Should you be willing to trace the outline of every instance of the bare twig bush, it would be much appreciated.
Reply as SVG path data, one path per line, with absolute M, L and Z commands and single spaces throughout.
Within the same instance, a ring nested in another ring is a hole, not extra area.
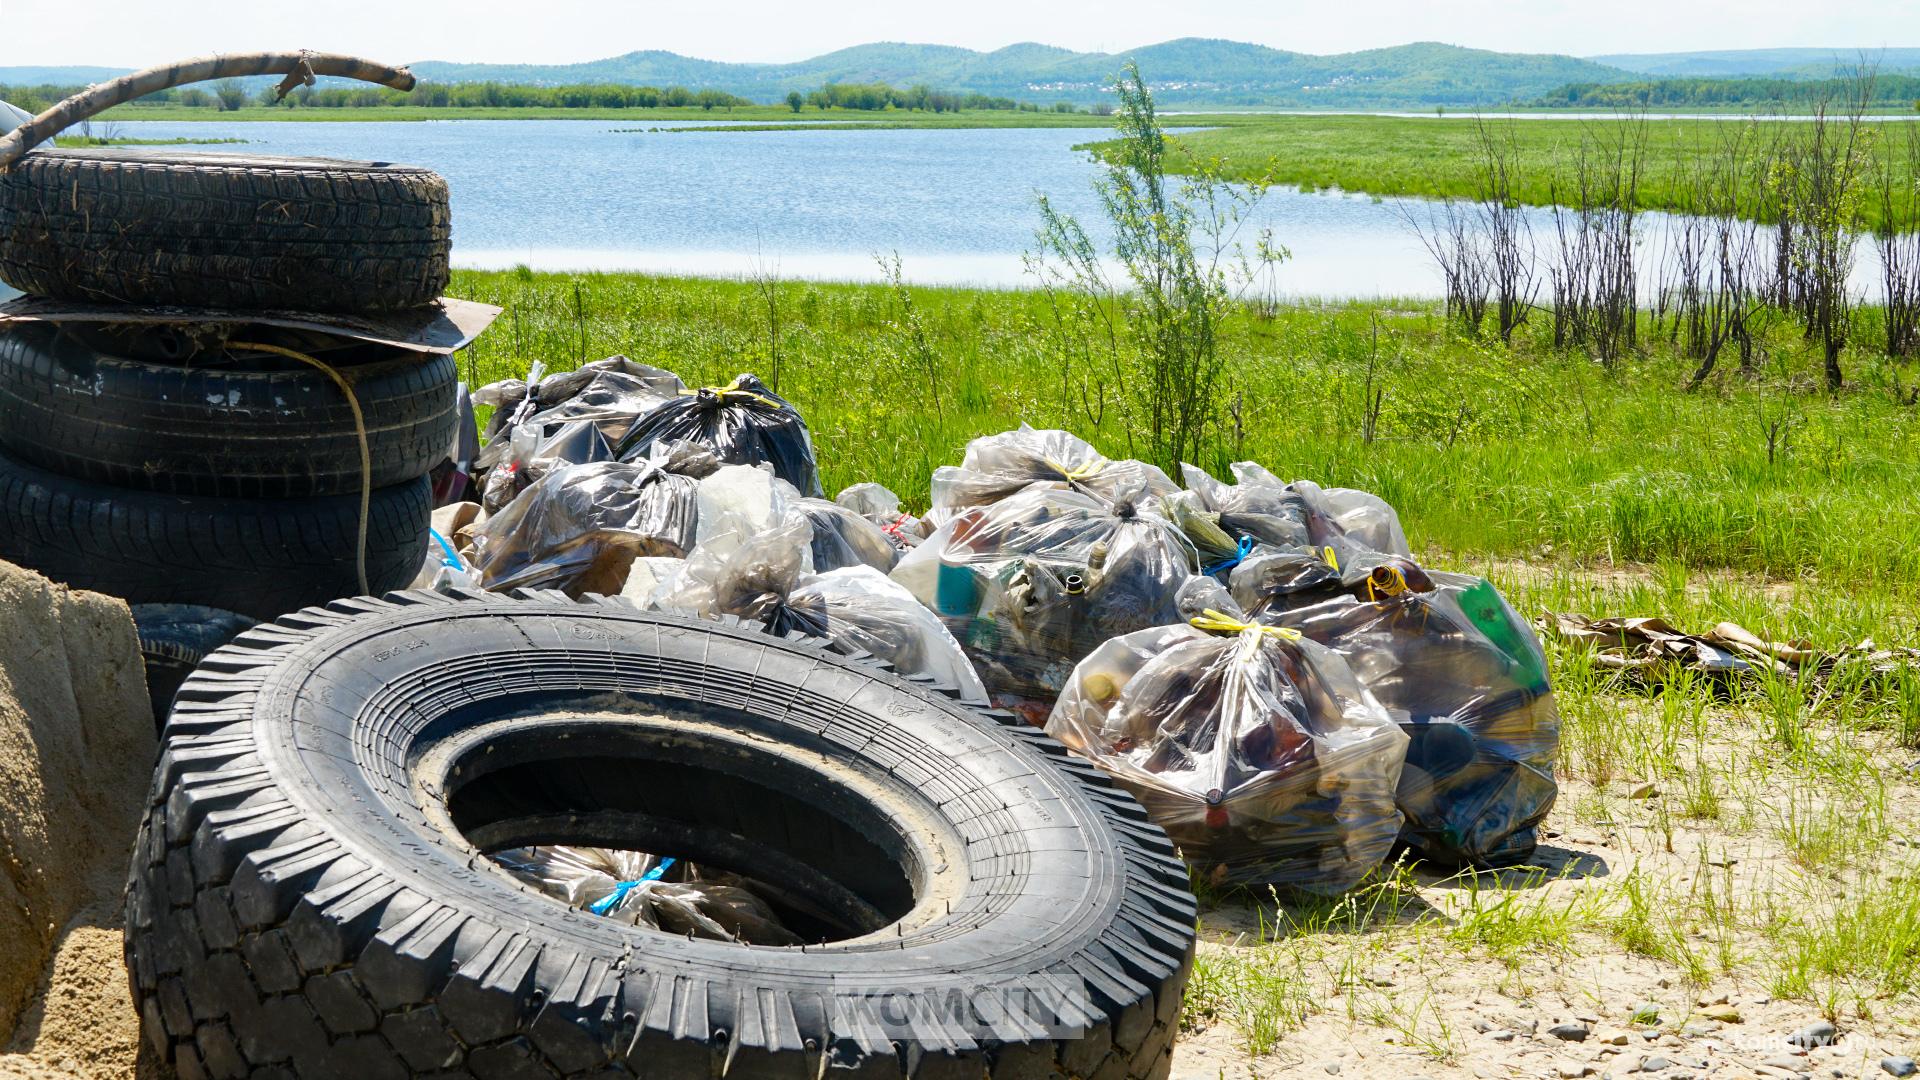
M 1582 348 L 1604 364 L 1612 366 L 1636 346 L 1638 301 L 1635 250 L 1639 183 L 1646 156 L 1647 125 L 1644 117 L 1634 115 L 1602 125 L 1588 125 L 1576 153 L 1570 191 L 1554 190 L 1555 259 L 1549 270 L 1554 306 L 1554 341 L 1557 346 Z
M 1801 315 L 1807 339 L 1820 348 L 1827 388 L 1838 389 L 1845 381 L 1840 358 L 1852 332 L 1855 301 L 1848 283 L 1857 247 L 1871 140 L 1862 117 L 1872 99 L 1874 72 L 1862 66 L 1847 83 L 1844 97 L 1837 100 L 1830 96 L 1816 101 L 1811 116 L 1783 138 L 1783 148 L 1770 179 L 1777 191 L 1784 224 L 1778 249 L 1784 254 L 1789 282 L 1785 299 Z M 1786 221 L 1792 221 L 1791 233 L 1783 229 Z
M 1898 124 L 1902 137 L 1888 139 L 1880 148 L 1875 167 L 1880 215 L 1874 238 L 1881 262 L 1884 309 L 1885 351 L 1890 357 L 1911 358 L 1920 353 L 1920 125 Z

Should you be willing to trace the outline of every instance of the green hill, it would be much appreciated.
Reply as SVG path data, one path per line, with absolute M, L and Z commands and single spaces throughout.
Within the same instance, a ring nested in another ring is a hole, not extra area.
M 875 42 L 788 64 L 737 64 L 698 60 L 660 51 L 642 51 L 586 63 L 567 65 L 476 64 L 423 61 L 411 66 L 424 79 L 459 82 L 492 81 L 556 85 L 597 82 L 711 87 L 758 100 L 775 100 L 790 90 L 809 90 L 829 81 L 915 84 L 1043 102 L 1065 100 L 1083 104 L 1102 100 L 1111 81 L 1129 59 L 1138 62 L 1165 103 L 1172 106 L 1403 107 L 1492 104 L 1533 97 L 1568 83 L 1613 81 L 1633 77 L 1625 72 L 1567 56 L 1508 54 L 1427 42 L 1323 57 L 1231 41 L 1188 38 L 1112 53 L 1083 53 L 1027 42 L 988 52 L 943 46 Z
M 1920 48 L 1855 49 L 1802 47 L 1790 48 L 1606 55 L 1587 58 L 1597 63 L 1656 78 L 1763 76 L 1798 78 L 1824 78 L 1833 76 L 1837 69 L 1851 69 L 1863 59 L 1886 72 L 1920 69 Z

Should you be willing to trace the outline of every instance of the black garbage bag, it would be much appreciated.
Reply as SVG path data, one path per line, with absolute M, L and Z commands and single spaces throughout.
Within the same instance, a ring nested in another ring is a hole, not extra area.
M 844 505 L 816 498 L 800 498 L 793 501 L 793 508 L 806 518 L 812 528 L 812 564 L 816 573 L 859 565 L 870 566 L 886 574 L 898 561 L 902 550 L 879 525 Z
M 1559 723 L 1543 653 L 1534 634 L 1484 578 L 1425 571 L 1400 587 L 1376 588 L 1372 599 L 1343 596 L 1315 605 L 1273 612 L 1265 620 L 1297 631 L 1343 656 L 1358 679 L 1398 722 L 1411 740 L 1397 798 L 1406 819 L 1404 839 L 1428 858 L 1453 865 L 1500 866 L 1525 862 L 1535 849 L 1537 828 L 1555 802 Z
M 798 411 L 751 374 L 740 374 L 729 386 L 704 388 L 663 403 L 638 419 L 614 448 L 616 457 L 623 461 L 645 456 L 655 442 L 685 440 L 707 447 L 725 464 L 754 465 L 763 463 L 805 495 L 822 497 L 817 463 L 807 427 Z

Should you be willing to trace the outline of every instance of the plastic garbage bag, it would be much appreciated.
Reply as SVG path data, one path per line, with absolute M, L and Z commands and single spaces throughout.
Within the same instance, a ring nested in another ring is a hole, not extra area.
M 1244 622 L 1237 612 L 1215 610 L 1185 622 L 1138 631 L 1104 643 L 1076 667 L 1046 725 L 1047 732 L 1102 768 L 1135 795 L 1201 874 L 1215 882 L 1273 883 L 1333 894 L 1352 888 L 1391 852 L 1402 819 L 1393 799 L 1409 741 L 1336 653 L 1290 630 Z
M 986 507 L 968 507 L 901 559 L 892 577 L 940 615 L 964 646 L 997 703 L 1040 722 L 1077 661 L 1112 636 L 1178 620 L 1177 593 L 1194 572 L 1198 555 L 1179 529 L 1155 510 L 1142 483 L 1109 499 L 1063 487 L 1039 483 Z
M 780 479 L 766 466 L 724 465 L 701 482 L 697 495 L 699 511 L 695 545 L 709 556 L 729 555 L 747 540 L 772 528 L 787 517 L 801 496 L 792 485 Z M 812 570 L 810 548 L 806 568 Z
M 562 846 L 545 846 L 503 850 L 490 857 L 516 877 L 569 904 L 599 916 L 684 936 L 757 945 L 793 946 L 806 943 L 783 924 L 775 911 L 744 880 L 725 874 L 725 881 L 701 880 L 702 870 L 674 860 L 627 850 Z
M 792 506 L 807 519 L 812 528 L 811 556 L 814 569 L 823 571 L 859 565 L 871 566 L 883 573 L 889 572 L 899 560 L 901 550 L 878 525 L 850 509 L 833 502 L 811 498 L 798 498 Z
M 1109 460 L 1090 444 L 1067 431 L 1033 428 L 1023 424 L 1019 429 L 974 439 L 967 446 L 961 466 L 942 466 L 934 471 L 931 482 L 932 506 L 927 519 L 937 527 L 965 508 L 991 505 L 1038 481 L 1110 499 L 1143 488 L 1154 499 L 1179 490 L 1159 467 L 1133 459 Z
M 907 591 L 870 566 L 858 565 L 815 574 L 810 568 L 811 528 L 805 515 L 795 511 L 774 526 L 749 537 L 725 555 L 698 547 L 677 572 L 664 580 L 651 596 L 652 606 L 710 617 L 730 615 L 758 623 L 773 635 L 799 634 L 826 639 L 846 654 L 872 654 L 903 674 L 925 674 L 974 701 L 986 701 L 986 690 L 963 651 L 938 618 Z
M 1288 489 L 1298 494 L 1317 516 L 1331 520 L 1352 543 L 1389 554 L 1411 557 L 1411 550 L 1396 511 L 1384 500 L 1366 491 L 1344 488 L 1322 488 L 1310 481 L 1283 483 L 1263 466 L 1251 461 L 1231 465 L 1237 485 Z
M 689 444 L 657 445 L 653 456 L 633 463 L 606 461 L 555 468 L 500 512 L 489 517 L 474 533 L 473 571 L 482 587 L 494 591 L 536 587 L 560 589 L 575 597 L 586 593 L 619 594 L 635 557 L 683 556 L 695 543 L 698 481 L 718 467 L 709 451 Z
M 1341 597 L 1369 600 L 1412 586 L 1423 590 L 1431 585 L 1428 573 L 1412 560 L 1347 543 L 1315 549 L 1304 548 L 1284 550 L 1258 547 L 1233 567 L 1228 576 L 1235 602 L 1253 617 L 1266 622 L 1275 614 Z
M 798 411 L 751 374 L 741 374 L 726 387 L 711 387 L 684 393 L 643 415 L 616 445 L 616 456 L 625 461 L 644 455 L 655 441 L 688 440 L 707 447 L 725 464 L 769 464 L 776 475 L 794 485 L 803 495 L 822 496 L 816 460 L 807 427 Z
M 1537 827 L 1553 805 L 1558 791 L 1554 776 L 1560 726 L 1543 653 L 1536 637 L 1487 580 L 1432 571 L 1368 600 L 1344 597 L 1278 614 L 1271 621 L 1298 631 L 1345 657 L 1355 676 L 1391 714 L 1411 739 L 1398 793 L 1408 843 L 1432 859 L 1453 864 L 1499 866 L 1525 862 L 1534 852 Z
M 925 521 L 902 510 L 900 497 L 879 483 L 863 482 L 844 488 L 835 499 L 836 503 L 853 511 L 880 527 L 894 545 L 903 551 L 918 545 L 932 531 Z
M 532 424 L 520 425 L 507 439 L 506 461 L 487 470 L 481 491 L 481 503 L 489 513 L 498 512 L 555 467 L 613 460 L 611 447 L 592 421 L 579 420 L 548 429 Z
M 472 394 L 474 404 L 495 408 L 483 437 L 488 449 L 477 462 L 484 469 L 504 462 L 505 441 L 518 427 L 529 424 L 542 429 L 577 420 L 592 420 L 610 443 L 616 443 L 639 416 L 679 396 L 686 386 L 674 373 L 616 355 L 582 365 L 577 370 L 540 377 L 536 369 L 532 382 L 511 378 L 483 386 Z

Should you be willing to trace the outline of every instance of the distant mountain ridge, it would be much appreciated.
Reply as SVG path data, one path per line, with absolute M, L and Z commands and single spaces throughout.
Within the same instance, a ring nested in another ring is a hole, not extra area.
M 1099 100 L 1128 60 L 1136 62 L 1168 105 L 1411 106 L 1492 104 L 1537 94 L 1570 82 L 1602 82 L 1631 77 L 1629 73 L 1567 56 L 1501 53 L 1428 42 L 1323 57 L 1220 39 L 1186 38 L 1115 53 L 1085 53 L 1034 43 L 1021 43 L 988 52 L 948 46 L 893 43 L 870 43 L 787 64 L 740 64 L 701 60 L 658 51 L 641 51 L 587 63 L 567 65 L 476 64 L 423 61 L 411 66 L 421 78 L 442 81 L 495 81 L 546 84 L 594 82 L 712 87 L 758 100 L 775 100 L 791 90 L 808 90 L 827 82 L 882 82 L 975 92 L 1041 102 L 1064 100 L 1084 104 Z
M 1330 55 L 1316 55 L 1221 39 L 1183 38 L 1115 53 L 1083 52 L 1030 42 L 985 52 L 952 46 L 882 42 L 854 46 L 793 63 L 734 63 L 699 59 L 659 50 L 641 50 L 599 60 L 565 65 L 468 63 L 427 60 L 410 65 L 423 80 L 443 82 L 493 81 L 547 85 L 598 83 L 713 88 L 760 101 L 776 101 L 792 90 L 810 90 L 828 82 L 882 82 L 988 94 L 1038 102 L 1093 103 L 1104 99 L 1113 78 L 1129 59 L 1138 63 L 1163 104 L 1171 107 L 1430 108 L 1498 105 L 1535 99 L 1570 84 L 1606 84 L 1660 77 L 1736 76 L 1823 77 L 1859 58 L 1861 50 L 1802 48 L 1617 55 L 1585 59 L 1555 54 L 1504 53 L 1430 42 Z M 80 84 L 101 81 L 127 70 L 97 67 L 0 67 L 0 84 Z M 1864 50 L 1887 71 L 1920 68 L 1920 49 Z

